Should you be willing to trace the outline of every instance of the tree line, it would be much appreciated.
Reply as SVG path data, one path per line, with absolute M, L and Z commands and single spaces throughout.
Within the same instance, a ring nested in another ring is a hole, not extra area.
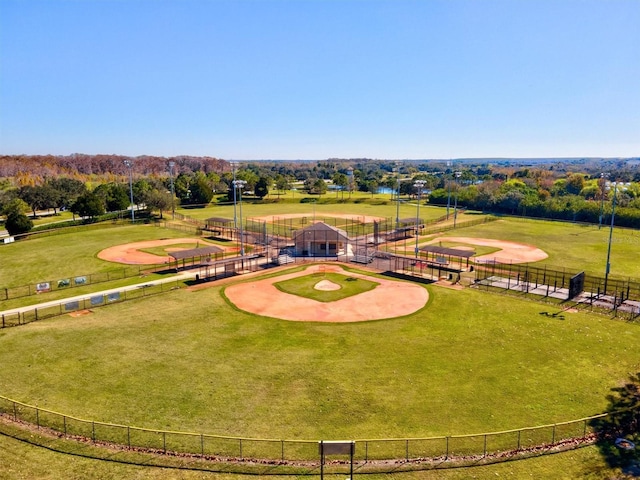
M 332 188 L 340 201 L 348 201 L 353 191 L 367 192 L 374 196 L 383 187 L 398 199 L 418 197 L 432 204 L 462 207 L 483 211 L 598 223 L 609 217 L 615 205 L 617 225 L 640 228 L 640 161 L 636 159 L 578 159 L 529 162 L 521 160 L 399 161 L 364 159 L 332 159 L 321 161 L 282 161 L 230 162 L 210 157 L 127 157 L 112 155 L 89 155 L 76 154 L 68 156 L 0 156 L 0 211 L 5 219 L 5 227 L 13 234 L 31 230 L 32 224 L 26 213 L 34 217 L 42 210 L 68 210 L 89 221 L 109 212 L 122 212 L 134 206 L 161 214 L 179 205 L 206 205 L 213 201 L 232 201 L 236 193 L 259 200 L 273 192 L 276 196 L 295 189 L 306 195 L 323 196 Z M 418 192 L 416 180 L 421 180 Z

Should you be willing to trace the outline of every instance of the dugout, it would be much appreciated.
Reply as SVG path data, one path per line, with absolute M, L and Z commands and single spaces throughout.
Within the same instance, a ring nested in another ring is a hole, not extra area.
M 261 268 L 259 261 L 262 257 L 259 255 L 252 254 L 248 255 L 226 258 L 215 260 L 211 259 L 203 262 L 198 266 L 199 270 L 195 280 L 199 281 L 206 281 L 218 279 L 256 271 Z
M 396 241 L 406 239 L 415 236 L 417 229 L 424 228 L 424 221 L 420 218 L 404 218 L 402 219 L 398 219 L 396 227 L 392 232 L 387 233 L 386 241 Z
M 236 230 L 234 226 L 234 220 L 220 217 L 212 217 L 205 220 L 205 226 L 204 231 L 211 233 L 215 237 L 217 238 L 233 240 L 236 236 Z
M 433 245 L 428 245 L 419 248 L 420 255 L 419 256 L 420 260 L 436 267 L 443 267 L 446 271 L 459 272 L 468 271 L 470 264 L 470 258 L 475 255 L 475 250 L 466 250 L 444 247 Z
M 209 262 L 213 259 L 217 260 L 221 258 L 225 250 L 216 246 L 207 246 L 193 249 L 181 250 L 168 253 L 174 260 L 174 264 L 176 271 L 196 266 L 206 262 Z

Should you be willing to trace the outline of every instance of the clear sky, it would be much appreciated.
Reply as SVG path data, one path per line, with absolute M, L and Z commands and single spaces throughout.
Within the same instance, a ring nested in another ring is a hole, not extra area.
M 486 157 L 640 156 L 640 0 L 28 0 L 0 0 L 0 154 L 49 154 L 206 155 L 227 159 L 313 159 L 363 157 L 384 159 Z

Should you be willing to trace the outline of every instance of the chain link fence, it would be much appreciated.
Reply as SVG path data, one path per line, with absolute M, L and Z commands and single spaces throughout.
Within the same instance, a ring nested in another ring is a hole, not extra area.
M 259 462 L 276 465 L 286 464 L 310 467 L 319 461 L 317 440 L 264 439 L 213 435 L 201 433 L 160 430 L 86 420 L 30 405 L 0 396 L 0 412 L 6 419 L 29 424 L 34 428 L 63 437 L 102 445 L 107 444 L 115 448 L 141 450 L 175 456 L 186 455 L 229 462 L 253 464 Z M 590 442 L 594 440 L 593 420 L 616 415 L 616 413 L 606 413 L 565 422 L 497 432 L 404 439 L 357 439 L 354 460 L 363 470 L 368 465 L 376 471 L 397 470 L 396 462 L 419 462 L 438 461 L 441 466 L 458 466 L 467 462 L 532 453 L 538 454 L 544 451 Z

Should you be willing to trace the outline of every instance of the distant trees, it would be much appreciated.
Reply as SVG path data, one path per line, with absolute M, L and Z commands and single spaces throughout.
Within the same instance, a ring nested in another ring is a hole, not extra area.
M 85 192 L 84 194 L 80 195 L 72 205 L 71 210 L 73 213 L 82 217 L 88 217 L 89 219 L 93 219 L 105 213 L 105 204 L 102 198 L 97 194 L 93 192 Z
M 269 180 L 265 177 L 260 177 L 258 181 L 255 186 L 254 191 L 255 194 L 258 198 L 263 199 L 269 192 Z
M 425 181 L 425 195 L 429 191 L 429 202 L 435 205 L 453 204 L 455 198 L 458 206 L 491 212 L 593 222 L 599 222 L 601 204 L 607 217 L 612 209 L 612 192 L 606 190 L 605 178 L 631 182 L 640 180 L 640 161 L 632 162 L 620 159 L 561 161 L 524 165 L 509 160 L 449 162 L 441 161 L 409 161 L 401 162 L 365 159 L 331 159 L 319 162 L 280 162 L 274 161 L 240 162 L 232 168 L 228 162 L 210 157 L 162 157 L 140 156 L 132 160 L 134 204 L 161 214 L 173 204 L 170 194 L 172 182 L 175 193 L 174 204 L 205 205 L 212 201 L 216 192 L 227 193 L 226 201 L 233 200 L 233 178 L 246 182 L 242 194 L 253 192 L 258 199 L 267 196 L 271 187 L 280 192 L 290 190 L 295 179 L 304 183 L 304 188 L 309 194 L 320 195 L 327 193 L 327 180 L 343 192 L 357 190 L 376 194 L 380 185 L 396 190 L 400 180 L 400 196 L 415 196 L 413 185 L 417 178 Z M 121 211 L 129 207 L 128 170 L 122 156 L 73 154 L 68 156 L 0 156 L 0 210 L 14 198 L 22 199 L 35 217 L 39 211 L 52 209 L 55 213 L 74 204 L 87 193 L 89 186 L 101 200 L 105 211 Z M 616 225 L 640 226 L 640 183 L 632 183 L 623 191 L 618 190 L 616 208 Z
M 121 183 L 109 183 L 97 186 L 93 192 L 96 195 L 102 200 L 105 210 L 112 212 L 126 210 L 130 204 L 130 196 L 128 187 Z
M 77 197 L 86 192 L 87 189 L 85 184 L 79 180 L 67 177 L 55 177 L 47 180 L 47 185 L 56 192 L 52 197 L 52 205 L 56 214 L 58 209 L 68 208 L 77 198 Z
M 317 178 L 308 178 L 304 183 L 304 187 L 306 191 L 310 194 L 314 194 L 321 195 L 326 193 L 328 188 L 326 183 L 323 179 Z

